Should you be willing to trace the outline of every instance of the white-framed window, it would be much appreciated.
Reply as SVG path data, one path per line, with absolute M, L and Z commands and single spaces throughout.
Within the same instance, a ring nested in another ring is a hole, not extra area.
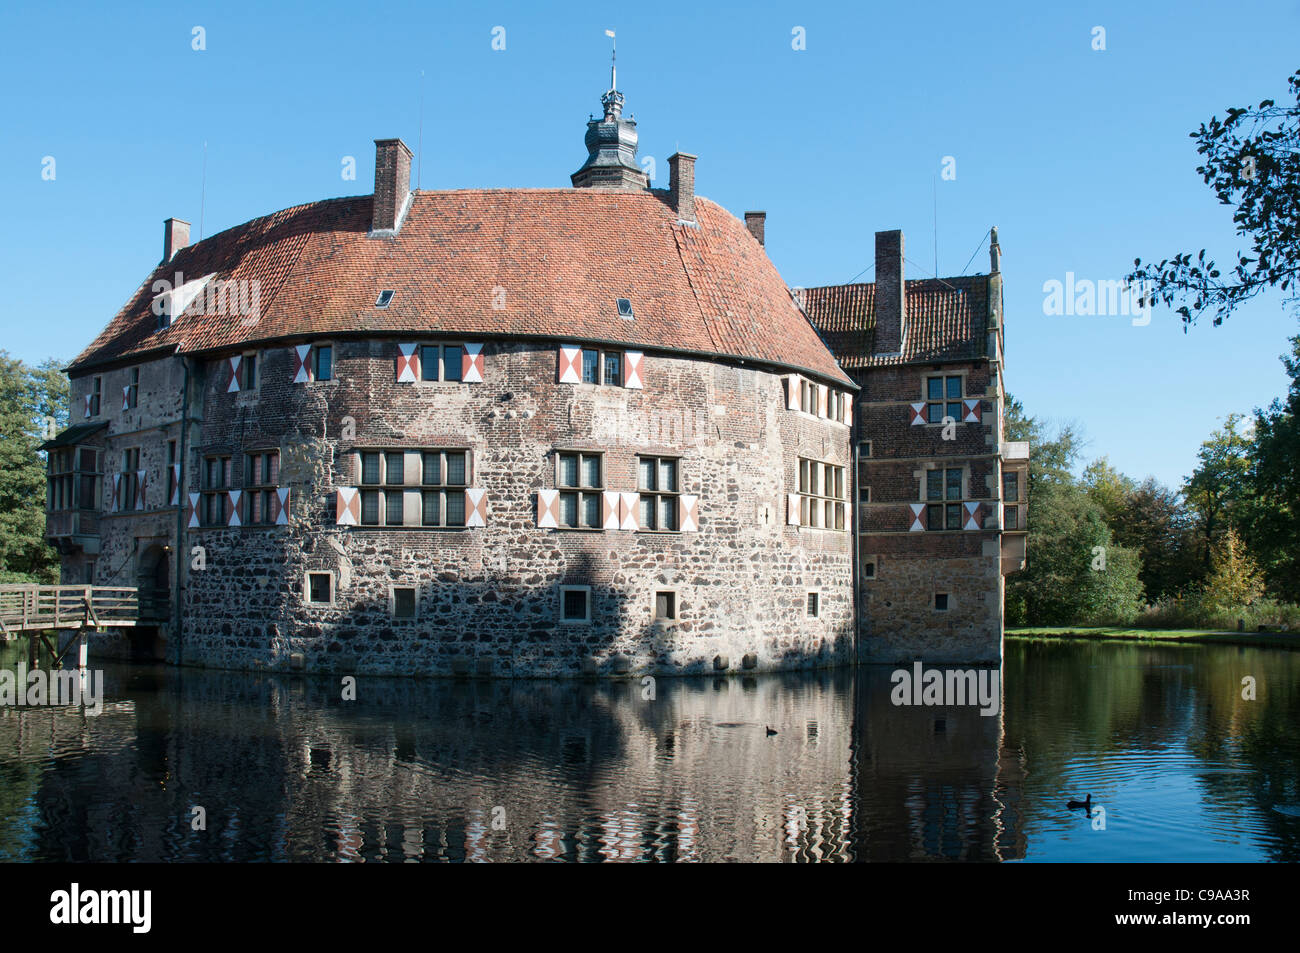
M 591 622 L 591 586 L 568 585 L 559 587 L 560 605 L 560 616 L 559 621 L 564 624 L 582 624 Z
M 279 477 L 279 454 L 277 450 L 266 450 L 245 454 L 244 480 L 241 501 L 242 508 L 241 525 L 268 525 L 274 523 L 272 500 L 275 496 Z
M 462 344 L 426 344 L 420 346 L 420 358 L 421 380 L 426 381 L 460 382 L 463 376 L 463 359 L 464 349 Z
M 933 596 L 932 607 L 934 611 L 941 612 L 949 611 L 951 607 L 951 603 L 950 594 L 943 592 L 936 592 Z
M 228 490 L 231 484 L 231 457 L 227 455 L 211 455 L 204 458 L 201 476 L 201 508 L 200 521 L 202 526 L 225 526 L 228 521 Z
M 623 352 L 615 350 L 603 350 L 592 348 L 583 348 L 581 352 L 581 361 L 580 380 L 584 383 L 622 386 L 624 382 L 623 369 L 625 358 Z
M 964 376 L 959 374 L 935 375 L 926 375 L 923 395 L 926 402 L 926 424 L 942 424 L 946 416 L 959 422 L 963 419 Z
M 406 496 L 418 494 L 420 512 L 418 525 L 428 528 L 463 528 L 466 523 L 466 489 L 469 484 L 470 455 L 467 449 L 426 449 L 415 451 L 368 449 L 358 452 L 360 465 L 359 484 L 361 503 L 360 526 L 390 526 L 417 525 L 406 520 Z M 415 474 L 406 472 L 411 465 L 419 467 L 419 482 L 415 483 Z M 418 461 L 407 460 L 407 453 L 418 454 Z
M 818 618 L 820 615 L 820 593 L 816 591 L 810 591 L 806 592 L 805 609 L 806 616 L 810 618 Z
M 676 590 L 659 590 L 655 592 L 654 611 L 654 617 L 656 621 L 675 621 L 678 617 L 678 595 Z
M 304 602 L 309 605 L 316 606 L 332 606 L 335 601 L 335 575 L 333 571 L 323 571 L 313 570 L 305 573 L 304 584 Z
M 798 488 L 801 526 L 838 530 L 845 529 L 845 513 L 847 501 L 845 485 L 845 467 L 801 457 L 798 461 Z
M 400 620 L 415 620 L 418 616 L 418 606 L 417 589 L 414 585 L 395 584 L 389 587 L 389 608 L 391 617 Z
M 602 495 L 604 484 L 604 461 L 602 452 L 563 451 L 556 454 L 557 466 L 556 485 L 559 490 L 559 527 L 574 529 L 600 529 L 602 525 Z
M 927 505 L 926 530 L 942 531 L 947 530 L 962 530 L 965 517 L 963 503 L 966 499 L 964 467 L 933 468 L 925 472 L 925 494 Z
M 674 532 L 678 530 L 678 509 L 680 489 L 679 476 L 679 458 L 667 457 L 637 456 L 637 485 L 640 492 L 640 509 L 639 530 L 653 532 Z
M 312 380 L 316 382 L 329 381 L 334 379 L 334 348 L 332 344 L 326 343 L 319 343 L 311 347 L 309 358 L 312 376 Z

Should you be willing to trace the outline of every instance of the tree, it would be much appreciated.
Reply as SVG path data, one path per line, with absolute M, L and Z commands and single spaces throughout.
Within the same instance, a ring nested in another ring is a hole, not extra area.
M 1119 520 L 1111 525 L 1116 541 L 1122 545 L 1136 549 L 1141 561 L 1140 577 L 1147 599 L 1154 602 L 1195 585 L 1204 577 L 1205 570 L 1198 556 L 1194 522 L 1178 492 L 1165 486 L 1153 478 L 1148 478 L 1130 492 L 1125 500 Z
M 1135 258 L 1134 269 L 1126 278 L 1150 300 L 1158 297 L 1167 307 L 1181 301 L 1176 309 L 1186 330 L 1207 310 L 1213 309 L 1216 327 L 1241 303 L 1272 287 L 1290 292 L 1291 304 L 1300 303 L 1300 143 L 1300 70 L 1287 80 L 1296 104 L 1280 106 L 1265 98 L 1257 107 L 1229 107 L 1222 122 L 1216 116 L 1190 135 L 1197 143 L 1197 150 L 1204 158 L 1197 170 L 1222 203 L 1235 208 L 1233 216 L 1237 234 L 1250 240 L 1253 258 L 1236 252 L 1236 265 L 1225 266 L 1229 273 L 1226 277 L 1214 259 L 1207 259 L 1205 248 L 1196 255 L 1183 251 L 1154 265 Z
M 1128 499 L 1136 489 L 1134 481 L 1118 471 L 1112 466 L 1105 455 L 1091 462 L 1085 469 L 1083 473 L 1082 483 L 1090 499 L 1100 507 L 1112 531 L 1116 531 L 1125 518 Z
M 1235 530 L 1229 528 L 1215 545 L 1212 571 L 1206 582 L 1205 601 L 1207 607 L 1216 612 L 1231 612 L 1248 606 L 1261 597 L 1264 591 L 1264 585 L 1257 565 L 1247 552 L 1243 543 Z
M 0 579 L 7 581 L 58 581 L 58 558 L 45 541 L 45 471 L 43 455 L 36 449 L 51 432 L 67 424 L 68 384 L 56 361 L 50 360 L 34 368 L 0 350 Z
M 1291 380 L 1286 400 L 1274 400 L 1268 409 L 1256 411 L 1254 435 L 1251 451 L 1254 467 L 1252 477 L 1252 496 L 1244 518 L 1249 528 L 1248 539 L 1252 549 L 1260 558 L 1271 591 L 1290 601 L 1300 601 L 1300 336 L 1291 338 L 1291 355 L 1282 359 Z
M 1237 430 L 1244 417 L 1239 414 L 1229 414 L 1222 429 L 1213 432 L 1197 452 L 1198 463 L 1192 475 L 1184 483 L 1184 497 L 1198 518 L 1201 541 L 1201 556 L 1206 573 L 1210 571 L 1213 546 L 1221 534 L 1230 527 L 1240 528 L 1244 516 L 1242 509 L 1250 492 L 1252 439 Z

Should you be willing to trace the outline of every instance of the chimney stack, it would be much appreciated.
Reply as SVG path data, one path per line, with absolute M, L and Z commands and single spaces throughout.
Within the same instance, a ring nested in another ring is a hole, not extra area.
M 691 154 L 677 152 L 669 157 L 670 175 L 669 191 L 671 203 L 681 221 L 695 223 L 696 219 L 694 207 L 694 166 L 697 156 Z
M 375 179 L 371 232 L 396 232 L 400 225 L 400 219 L 410 192 L 410 179 L 412 152 L 401 139 L 375 139 L 376 152 Z
M 761 246 L 765 245 L 765 223 L 766 211 L 748 211 L 744 213 L 744 219 L 746 227 Z
M 989 250 L 990 254 L 990 274 L 996 274 L 1000 272 L 1000 263 L 1001 253 L 999 244 L 997 226 L 991 227 L 991 237 Z
M 169 218 L 164 221 L 164 250 L 163 263 L 170 261 L 179 250 L 189 245 L 190 236 L 190 223 L 176 218 Z
M 875 299 L 875 330 L 873 354 L 896 354 L 901 352 L 905 338 L 906 294 L 904 271 L 904 243 L 902 230 L 876 232 Z

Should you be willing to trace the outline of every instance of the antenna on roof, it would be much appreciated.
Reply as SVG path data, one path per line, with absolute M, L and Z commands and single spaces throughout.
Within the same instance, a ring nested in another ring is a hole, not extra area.
M 420 94 L 419 117 L 417 151 L 417 192 L 420 188 L 422 168 L 422 128 L 424 93 L 424 81 L 425 71 L 421 69 L 420 74 L 421 81 L 420 84 Z
M 207 143 L 205 140 L 203 146 L 203 159 L 201 185 L 201 207 L 198 239 L 202 241 L 204 229 L 205 193 L 206 189 L 206 165 Z
M 612 39 L 611 70 L 611 80 L 610 89 L 613 90 L 617 88 L 616 79 L 616 35 L 614 30 L 605 29 L 604 33 Z

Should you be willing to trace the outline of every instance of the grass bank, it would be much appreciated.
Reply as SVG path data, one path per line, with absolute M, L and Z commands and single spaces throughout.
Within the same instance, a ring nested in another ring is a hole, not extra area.
M 1057 627 L 1032 626 L 1005 630 L 1006 637 L 1017 639 L 1083 639 L 1158 642 L 1200 642 L 1276 648 L 1300 648 L 1300 632 L 1244 632 L 1208 629 L 1149 629 L 1114 627 Z

